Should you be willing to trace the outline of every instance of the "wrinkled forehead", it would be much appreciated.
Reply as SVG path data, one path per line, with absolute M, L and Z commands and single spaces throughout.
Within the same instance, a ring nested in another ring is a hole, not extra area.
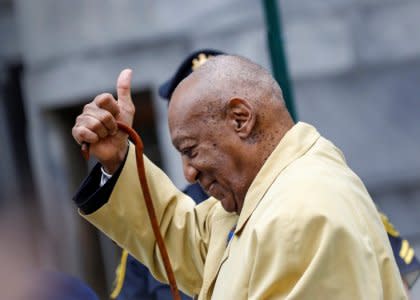
M 168 112 L 168 121 L 172 140 L 176 137 L 190 130 L 192 125 L 193 127 L 201 117 L 202 110 L 200 106 L 202 102 L 200 96 L 197 81 L 189 76 L 180 83 L 174 92 L 169 103 Z
M 188 115 L 192 109 L 194 104 L 194 100 L 198 94 L 194 91 L 195 87 L 194 81 L 190 81 L 188 77 L 182 81 L 177 87 L 172 94 L 171 101 L 169 102 L 168 111 L 169 125 L 171 126 L 173 122 L 177 123 Z
M 203 80 L 202 76 L 198 76 L 194 73 L 187 77 L 177 86 L 172 95 L 169 105 L 168 110 L 170 121 L 184 119 L 182 118 L 191 115 L 195 115 L 199 113 L 201 109 L 201 105 L 206 101 L 208 88 L 205 81 Z

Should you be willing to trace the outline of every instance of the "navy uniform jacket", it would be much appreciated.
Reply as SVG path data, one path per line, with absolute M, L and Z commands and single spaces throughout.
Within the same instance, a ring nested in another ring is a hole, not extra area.
M 410 245 L 408 241 L 402 237 L 401 237 L 399 233 L 389 221 L 385 215 L 381 213 L 381 218 L 384 225 L 389 238 L 393 253 L 403 280 L 407 284 L 408 288 L 412 287 L 420 275 L 420 264 L 418 260 L 415 255 L 414 250 Z

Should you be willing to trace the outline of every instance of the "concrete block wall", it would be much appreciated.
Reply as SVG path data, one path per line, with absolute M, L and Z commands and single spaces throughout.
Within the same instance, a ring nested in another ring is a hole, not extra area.
M 416 152 L 419 147 L 418 130 L 420 123 L 420 100 L 418 96 L 420 73 L 420 54 L 418 34 L 420 15 L 420 3 L 416 1 L 373 1 L 343 0 L 315 2 L 300 0 L 302 1 L 281 1 L 286 33 L 286 46 L 295 87 L 297 107 L 301 118 L 316 124 L 325 134 L 342 147 L 350 163 L 371 188 L 373 193 L 378 195 L 392 183 L 395 189 L 405 183 L 416 188 L 420 188 L 417 183 L 420 176 L 420 160 Z M 396 223 L 410 222 L 418 234 L 420 229 L 416 221 L 420 219 L 420 215 L 416 214 L 416 219 L 396 219 Z M 396 203 L 402 199 L 396 197 Z M 381 202 L 379 195 L 377 201 Z

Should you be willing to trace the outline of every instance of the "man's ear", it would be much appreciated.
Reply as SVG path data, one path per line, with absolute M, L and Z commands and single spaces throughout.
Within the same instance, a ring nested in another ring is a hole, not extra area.
M 241 139 L 245 139 L 250 136 L 254 128 L 256 122 L 256 118 L 255 111 L 247 100 L 239 98 L 231 98 L 227 104 L 226 117 L 229 123 Z

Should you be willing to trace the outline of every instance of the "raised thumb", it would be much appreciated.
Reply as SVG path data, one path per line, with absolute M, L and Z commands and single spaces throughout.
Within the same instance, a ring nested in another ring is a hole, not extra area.
M 126 102 L 131 102 L 131 88 L 132 70 L 130 69 L 124 69 L 120 74 L 117 80 L 117 87 L 116 85 L 117 91 L 117 95 L 118 101 L 122 104 Z

